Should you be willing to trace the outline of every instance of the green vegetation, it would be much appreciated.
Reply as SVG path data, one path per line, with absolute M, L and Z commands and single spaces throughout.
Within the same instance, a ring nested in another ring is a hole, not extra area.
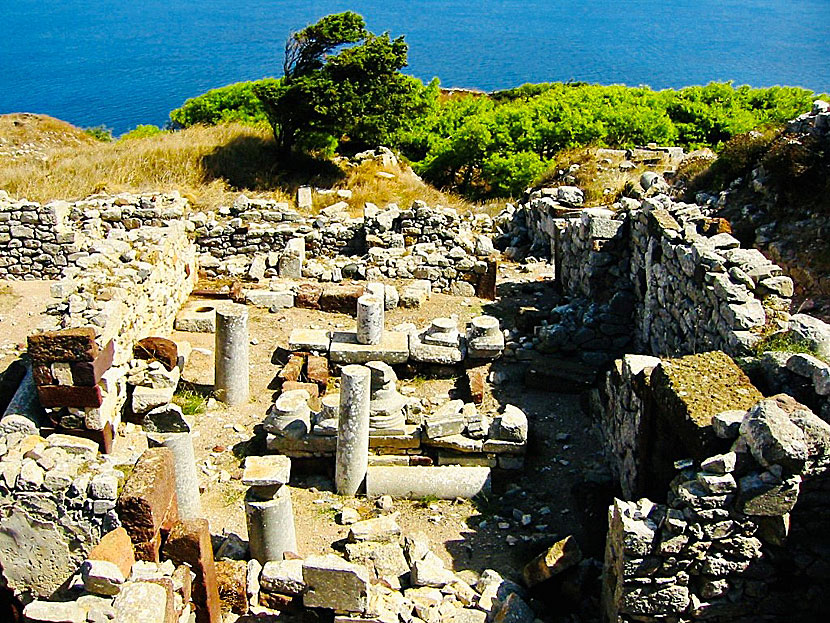
M 427 85 L 400 72 L 407 65 L 407 46 L 402 37 L 368 33 L 362 16 L 348 12 L 329 16 L 293 34 L 287 43 L 282 77 L 230 85 L 191 99 L 170 114 L 173 125 L 180 127 L 236 121 L 252 124 L 270 123 L 283 161 L 288 151 L 329 156 L 336 152 L 351 153 L 383 144 L 397 149 L 421 176 L 439 188 L 456 191 L 473 198 L 516 196 L 531 184 L 549 177 L 558 153 L 588 146 L 629 147 L 651 143 L 720 150 L 733 138 L 756 128 L 778 125 L 808 110 L 816 95 L 806 89 L 782 87 L 760 89 L 721 83 L 658 91 L 645 87 L 607 86 L 578 83 L 530 84 L 490 94 L 440 94 L 437 79 Z M 740 170 L 756 147 L 754 138 L 735 146 L 736 160 L 722 166 Z M 774 130 L 763 130 L 763 141 Z
M 171 111 L 170 116 L 173 127 L 184 128 L 199 124 L 206 125 L 216 125 L 222 123 L 238 122 L 249 125 L 267 124 L 267 118 L 261 102 L 254 92 L 255 82 L 241 82 L 210 90 L 204 94 L 187 100 L 180 108 Z
M 184 389 L 176 392 L 172 401 L 181 408 L 184 415 L 196 415 L 206 412 L 207 399 L 202 395 L 190 389 Z
M 767 351 L 772 351 L 790 353 L 795 354 L 799 353 L 808 354 L 823 359 L 811 345 L 798 339 L 791 334 L 784 332 L 777 332 L 768 335 L 754 345 L 753 350 L 756 356 L 760 356 Z
M 387 33 L 376 35 L 366 30 L 363 18 L 352 11 L 328 16 L 292 35 L 287 43 L 282 78 L 265 80 L 254 85 L 253 90 L 262 102 L 280 151 L 284 154 L 296 148 L 304 152 L 340 150 L 353 152 L 383 144 L 395 144 L 399 131 L 414 128 L 437 97 L 437 85 L 426 87 L 418 80 L 399 72 L 407 63 L 407 46 L 402 37 L 391 39 Z
M 429 120 L 396 146 L 413 161 L 416 171 L 432 183 L 478 197 L 518 193 L 544 175 L 559 151 L 587 146 L 630 147 L 652 143 L 682 146 L 691 149 L 706 147 L 719 149 L 732 137 L 764 124 L 784 122 L 809 109 L 814 96 L 810 91 L 794 88 L 751 89 L 745 86 L 736 88 L 728 83 L 715 83 L 702 87 L 657 91 L 644 87 L 610 86 L 556 83 L 547 85 L 529 85 L 487 97 L 471 95 L 444 99 Z
M 132 130 L 120 136 L 118 140 L 127 140 L 140 139 L 149 137 L 164 133 L 164 130 L 154 125 L 148 124 L 146 125 L 139 125 Z
M 114 140 L 112 129 L 102 125 L 98 126 L 83 128 L 83 132 L 96 140 L 103 142 L 110 142 Z

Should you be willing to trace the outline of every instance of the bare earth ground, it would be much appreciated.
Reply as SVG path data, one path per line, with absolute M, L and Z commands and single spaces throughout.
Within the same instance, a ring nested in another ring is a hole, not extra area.
M 405 532 L 424 531 L 430 536 L 434 551 L 457 570 L 491 568 L 518 580 L 523 565 L 555 540 L 572 533 L 595 556 L 600 553 L 588 542 L 595 527 L 604 535 L 604 515 L 586 507 L 582 495 L 584 475 L 594 467 L 598 449 L 576 395 L 530 391 L 522 384 L 523 364 L 504 361 L 495 363 L 492 369 L 504 372 L 510 380 L 493 387 L 483 406 L 514 404 L 526 411 L 530 421 L 529 446 L 525 469 L 497 475 L 491 498 L 483 501 L 395 501 L 394 510 L 400 512 L 399 522 Z M 354 328 L 352 316 L 301 309 L 288 309 L 275 313 L 249 306 L 251 402 L 231 409 L 211 399 L 206 412 L 196 416 L 194 441 L 203 492 L 201 505 L 214 533 L 233 532 L 246 539 L 241 465 L 246 454 L 264 454 L 264 436 L 255 430 L 276 396 L 273 381 L 281 366 L 274 356 L 277 347 L 287 347 L 289 333 L 295 328 Z M 291 482 L 299 551 L 302 556 L 331 551 L 332 544 L 346 537 L 348 528 L 335 523 L 336 511 L 344 506 L 356 507 L 366 518 L 374 514 L 374 502 L 363 497 L 343 498 L 333 493 L 333 464 L 319 465 L 316 474 L 293 473 Z M 49 301 L 48 282 L 14 282 L 0 290 L 0 347 L 25 343 L 25 336 L 38 325 L 39 313 Z M 387 312 L 387 329 L 408 320 L 422 327 L 435 317 L 458 313 L 460 325 L 484 311 L 509 316 L 517 306 L 539 301 L 528 286 L 528 293 L 501 300 L 497 306 L 479 299 L 435 295 L 420 309 Z M 188 341 L 195 347 L 182 377 L 198 391 L 209 393 L 213 383 L 214 334 L 174 332 L 172 339 Z M 399 381 L 399 388 L 440 402 L 456 395 L 455 379 L 426 380 L 421 376 Z M 116 462 L 135 456 L 147 447 L 139 428 L 127 424 L 116 442 Z M 499 280 L 538 282 L 542 277 L 508 268 Z M 0 371 L 14 358 L 14 350 L 0 350 Z M 521 518 L 530 514 L 530 525 L 522 526 Z

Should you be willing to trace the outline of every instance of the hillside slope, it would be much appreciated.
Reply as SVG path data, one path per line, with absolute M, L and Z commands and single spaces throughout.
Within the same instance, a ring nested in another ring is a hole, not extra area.
M 792 121 L 781 132 L 748 134 L 726 147 L 718 162 L 699 175 L 692 187 L 697 202 L 709 204 L 717 216 L 722 216 L 731 222 L 736 236 L 745 246 L 756 246 L 771 259 L 784 267 L 797 284 L 795 301 L 807 312 L 830 318 L 830 104 L 817 100 L 811 112 Z M 695 185 L 706 189 L 695 193 Z M 724 175 L 724 170 L 731 170 L 732 176 Z

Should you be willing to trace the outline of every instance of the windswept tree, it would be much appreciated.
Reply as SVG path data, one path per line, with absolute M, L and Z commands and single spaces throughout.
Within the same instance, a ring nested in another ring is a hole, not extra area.
M 262 103 L 280 149 L 287 152 L 297 148 L 305 151 L 340 145 L 352 151 L 393 142 L 396 134 L 413 126 L 437 101 L 437 81 L 426 87 L 418 79 L 400 73 L 407 64 L 407 46 L 402 36 L 392 40 L 387 33 L 376 35 L 367 31 L 362 17 L 352 11 L 323 17 L 319 22 L 292 34 L 286 44 L 282 78 L 262 81 L 253 88 Z

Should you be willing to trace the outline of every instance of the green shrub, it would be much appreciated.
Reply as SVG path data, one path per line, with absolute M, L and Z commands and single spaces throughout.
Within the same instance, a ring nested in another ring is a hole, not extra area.
M 139 125 L 135 128 L 120 136 L 118 140 L 128 140 L 146 138 L 166 132 L 157 126 L 147 124 L 149 125 Z
M 211 125 L 230 122 L 238 122 L 250 125 L 256 125 L 268 122 L 262 104 L 259 99 L 254 93 L 255 82 L 241 82 L 210 90 L 202 95 L 187 100 L 181 107 L 171 111 L 170 116 L 173 125 L 180 128 L 189 127 L 196 124 Z
M 110 142 L 114 140 L 112 129 L 100 124 L 99 126 L 89 127 L 83 129 L 84 132 L 95 139 L 104 142 Z

